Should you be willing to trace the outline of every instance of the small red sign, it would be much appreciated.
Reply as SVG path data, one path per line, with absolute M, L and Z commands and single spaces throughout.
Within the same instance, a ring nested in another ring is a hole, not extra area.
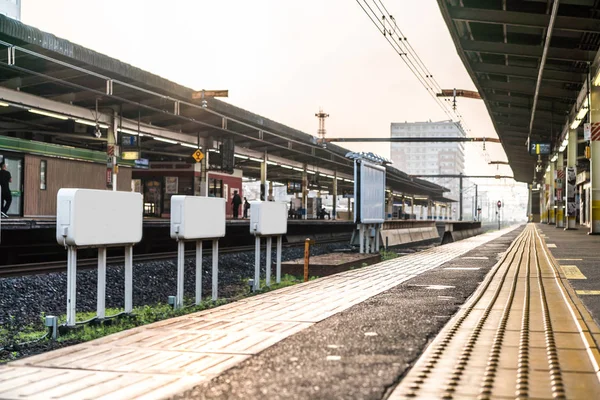
M 112 187 L 112 168 L 107 168 L 106 175 L 106 183 L 107 187 Z

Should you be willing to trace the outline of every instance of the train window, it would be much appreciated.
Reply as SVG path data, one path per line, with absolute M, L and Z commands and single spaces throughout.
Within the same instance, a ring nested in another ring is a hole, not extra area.
M 47 186 L 47 160 L 41 160 L 40 165 L 40 190 L 46 190 Z

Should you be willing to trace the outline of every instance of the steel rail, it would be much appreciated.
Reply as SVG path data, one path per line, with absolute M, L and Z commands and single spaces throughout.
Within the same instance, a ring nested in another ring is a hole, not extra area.
M 56 261 L 31 263 L 0 266 L 0 278 L 15 277 L 30 275 L 35 275 L 65 271 L 67 267 L 66 260 Z M 177 258 L 177 251 L 166 252 L 147 254 L 142 254 L 134 256 L 134 263 L 167 260 Z M 240 246 L 220 249 L 218 254 L 230 254 L 250 251 L 254 251 L 256 245 Z M 98 262 L 96 258 L 82 259 L 77 261 L 77 267 L 83 269 L 92 269 L 96 267 Z M 334 239 L 318 240 L 316 244 L 319 245 L 344 242 L 349 238 L 332 238 Z M 107 265 L 116 265 L 124 262 L 123 256 L 115 256 L 111 257 L 107 257 Z M 287 248 L 299 247 L 304 246 L 304 241 L 296 243 L 284 243 L 282 247 Z M 189 250 L 185 253 L 187 258 L 195 256 L 195 250 Z M 211 250 L 206 247 L 203 251 L 203 255 L 211 255 Z

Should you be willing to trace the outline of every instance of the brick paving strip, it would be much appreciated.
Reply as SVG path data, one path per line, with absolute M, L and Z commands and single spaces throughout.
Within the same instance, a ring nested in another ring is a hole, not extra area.
M 111 335 L 103 338 L 20 360 L 0 367 L 0 399 L 66 398 L 71 399 L 157 399 L 175 395 L 213 378 L 235 365 L 294 334 L 421 274 L 454 259 L 515 229 L 512 227 L 384 262 L 259 295 L 213 309 L 163 321 Z

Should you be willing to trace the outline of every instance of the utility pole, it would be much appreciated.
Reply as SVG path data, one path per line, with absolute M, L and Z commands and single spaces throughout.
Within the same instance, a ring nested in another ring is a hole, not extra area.
M 476 183 L 475 186 L 475 218 L 478 222 L 479 218 L 478 199 L 478 187 Z
M 463 221 L 463 175 L 464 174 L 460 173 L 459 180 L 459 221 Z

